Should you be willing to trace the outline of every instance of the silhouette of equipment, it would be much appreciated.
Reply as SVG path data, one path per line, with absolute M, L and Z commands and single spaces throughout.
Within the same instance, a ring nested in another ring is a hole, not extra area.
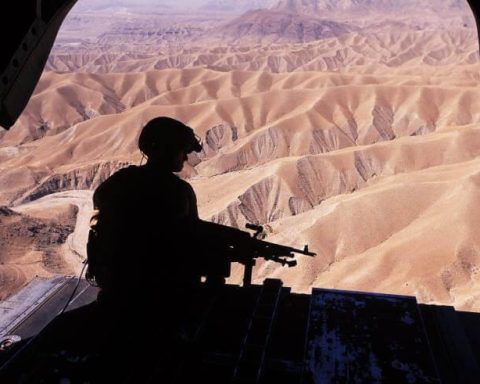
M 478 37 L 479 43 L 480 45 L 480 5 L 478 1 L 479 0 L 467 0 L 468 3 L 471 8 L 476 20 Z
M 74 278 L 57 277 L 55 286 L 45 279 L 35 282 L 36 293 L 42 284 L 50 286 L 50 294 L 20 322 L 4 330 L 10 335 L 17 335 L 21 340 L 0 353 L 0 383 L 157 383 L 180 384 L 202 383 L 217 384 L 331 384 L 357 382 L 364 383 L 449 383 L 476 384 L 480 375 L 478 356 L 480 352 L 480 314 L 455 311 L 453 307 L 418 304 L 414 297 L 325 289 L 312 289 L 310 294 L 294 293 L 279 280 L 267 279 L 262 284 L 245 287 L 226 284 L 212 291 L 205 283 L 199 286 L 190 312 L 187 338 L 171 329 L 148 326 L 148 319 L 143 318 L 138 327 L 124 320 L 132 317 L 130 308 L 114 319 L 105 318 L 95 299 L 98 290 L 82 280 L 78 293 L 65 313 L 57 317 L 76 282 Z M 162 303 L 152 303 L 152 311 L 161 309 Z M 25 296 L 24 291 L 12 301 Z
M 288 260 L 298 254 L 313 257 L 317 255 L 309 250 L 306 244 L 303 250 L 270 242 L 263 240 L 266 235 L 263 226 L 251 224 L 246 224 L 246 228 L 255 232 L 251 235 L 246 231 L 216 223 L 204 221 L 199 221 L 197 228 L 199 238 L 206 243 L 206 251 L 205 262 L 200 268 L 200 274 L 207 277 L 214 275 L 225 278 L 230 276 L 230 266 L 232 262 L 237 262 L 244 265 L 244 269 L 243 286 L 250 286 L 252 282 L 253 268 L 256 264 L 256 258 L 262 258 L 266 260 L 275 262 L 287 267 L 293 267 L 297 265 L 297 260 Z M 210 253 L 215 256 L 209 257 Z
M 13 126 L 27 104 L 39 80 L 58 32 L 64 19 L 77 0 L 25 0 L 17 2 L 0 2 L 0 13 L 2 20 L 0 24 L 0 33 L 2 37 L 2 52 L 0 56 L 0 126 L 8 129 Z

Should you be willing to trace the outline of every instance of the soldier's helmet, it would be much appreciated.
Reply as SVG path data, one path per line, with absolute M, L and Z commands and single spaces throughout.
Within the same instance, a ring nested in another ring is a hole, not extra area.
M 138 144 L 140 151 L 148 157 L 157 154 L 163 154 L 167 156 L 176 153 L 182 149 L 187 153 L 194 152 L 200 152 L 202 148 L 201 142 L 194 132 L 192 128 L 175 119 L 169 117 L 161 116 L 151 120 L 145 125 L 140 134 Z

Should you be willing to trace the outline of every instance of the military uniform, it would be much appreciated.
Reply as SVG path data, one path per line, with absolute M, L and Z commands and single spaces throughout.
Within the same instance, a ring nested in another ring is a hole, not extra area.
M 196 196 L 191 186 L 171 172 L 162 170 L 151 165 L 125 167 L 114 174 L 98 187 L 93 196 L 94 208 L 98 211 L 96 227 L 100 241 L 98 247 L 98 262 L 91 269 L 101 290 L 99 299 L 123 306 L 127 303 L 131 306 L 143 308 L 153 305 L 162 305 L 179 300 L 185 290 L 189 290 L 201 280 L 196 268 L 194 227 L 198 219 Z

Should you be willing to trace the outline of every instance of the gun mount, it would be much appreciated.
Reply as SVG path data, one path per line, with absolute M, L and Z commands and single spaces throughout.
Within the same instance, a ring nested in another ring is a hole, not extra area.
M 256 264 L 256 259 L 260 258 L 278 263 L 289 268 L 297 265 L 297 261 L 292 259 L 298 254 L 313 257 L 317 254 L 309 251 L 308 245 L 305 245 L 303 250 L 287 246 L 265 241 L 266 233 L 263 226 L 252 224 L 246 224 L 247 229 L 254 231 L 253 234 L 239 229 L 211 222 L 200 221 L 198 232 L 202 239 L 207 239 L 207 249 L 214 249 L 220 257 L 215 257 L 215 260 L 210 259 L 206 267 L 203 268 L 203 274 L 206 275 L 213 273 L 213 265 L 224 264 L 222 269 L 224 277 L 228 277 L 230 272 L 230 263 L 237 262 L 244 266 L 243 286 L 250 286 L 252 282 L 253 268 Z M 218 275 L 218 266 L 216 269 Z

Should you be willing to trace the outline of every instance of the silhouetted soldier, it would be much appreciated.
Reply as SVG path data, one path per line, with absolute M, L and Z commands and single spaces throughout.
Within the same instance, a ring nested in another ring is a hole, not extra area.
M 93 195 L 94 207 L 98 212 L 95 226 L 96 239 L 90 239 L 89 266 L 87 278 L 94 279 L 101 289 L 97 301 L 110 312 L 126 320 L 144 326 L 148 323 L 154 327 L 163 327 L 171 332 L 180 324 L 192 292 L 200 281 L 196 261 L 194 226 L 198 218 L 195 193 L 190 185 L 174 174 L 182 169 L 188 153 L 201 150 L 201 145 L 191 128 L 172 118 L 158 117 L 148 122 L 141 132 L 138 143 L 140 151 L 148 158 L 144 166 L 132 166 L 119 170 L 99 186 Z

